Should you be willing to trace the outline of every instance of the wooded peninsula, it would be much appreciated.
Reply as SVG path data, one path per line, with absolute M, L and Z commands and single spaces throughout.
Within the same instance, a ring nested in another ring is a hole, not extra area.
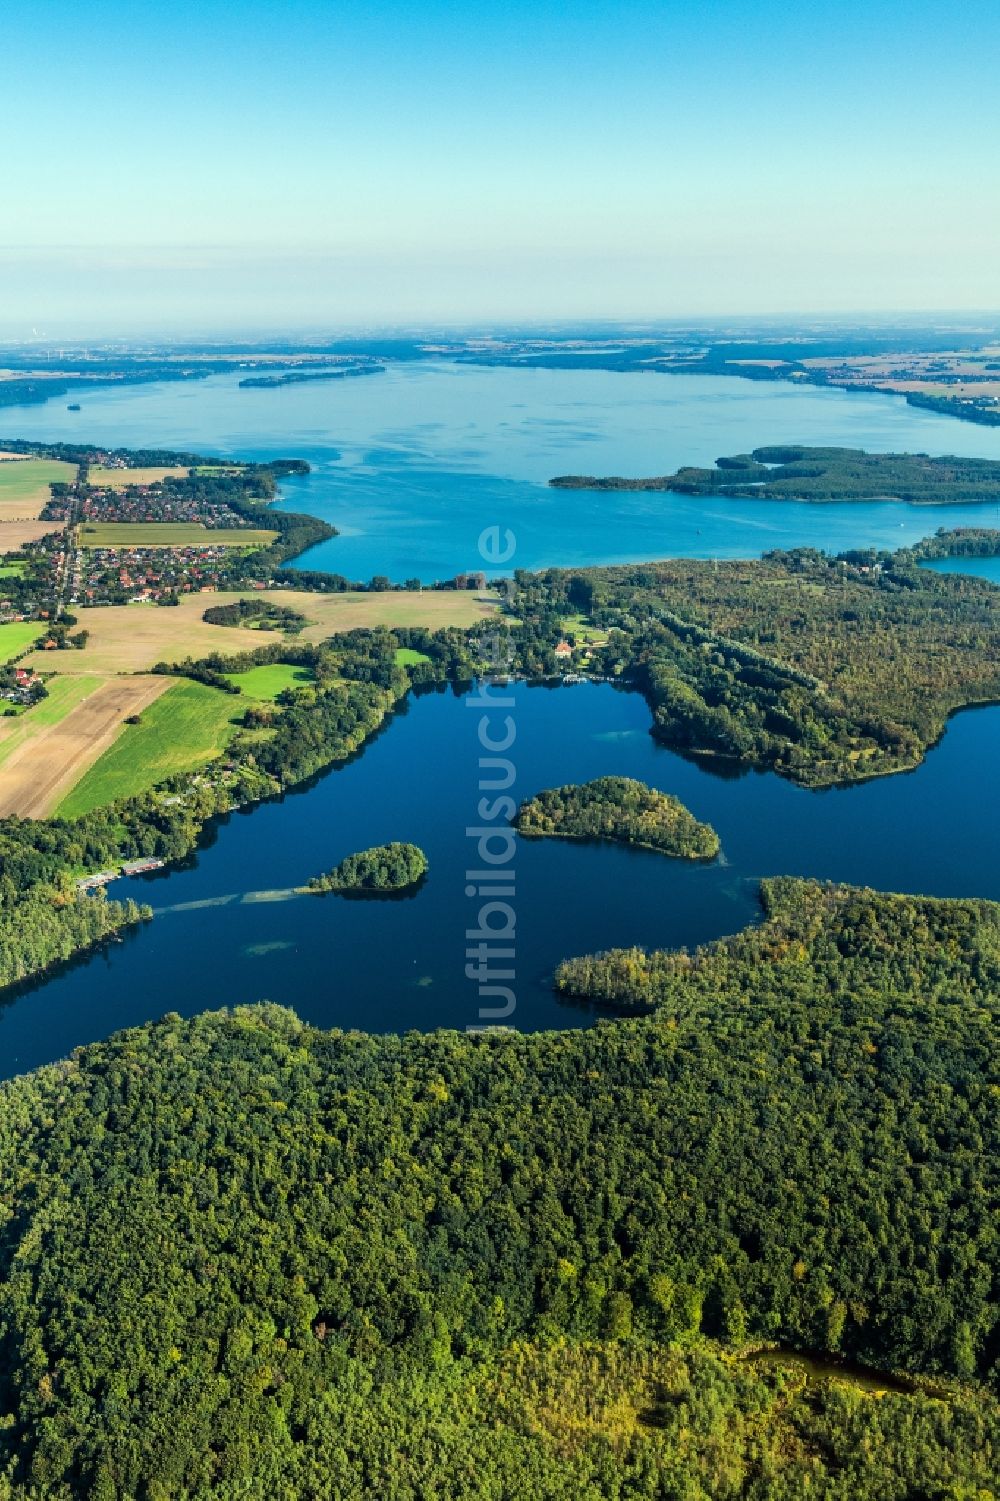
M 938 1477 L 941 1496 L 988 1494 L 1000 1441 L 996 1266 L 1000 1148 L 990 1090 L 999 1070 L 1000 909 L 777 879 L 763 885 L 764 923 L 692 954 L 624 950 L 566 959 L 554 979 L 560 993 L 620 1014 L 579 1032 L 370 1036 L 319 1031 L 272 1006 L 151 1023 L 2 1087 L 0 1122 L 0 1493 L 7 1496 L 201 1498 L 410 1495 L 596 1498 L 782 1501 L 910 1501 L 913 1475 Z M 469 631 L 374 627 L 306 643 L 301 611 L 255 597 L 206 607 L 210 624 L 246 627 L 247 651 L 159 665 L 238 702 L 241 673 L 280 664 L 300 670 L 269 703 L 251 702 L 219 765 L 68 819 L 0 821 L 0 984 L 30 977 L 150 914 L 79 890 L 80 877 L 132 858 L 176 860 L 192 850 L 212 816 L 271 795 L 358 751 L 412 689 L 470 685 L 479 670 L 482 633 L 507 640 L 514 672 L 539 683 L 572 671 L 643 693 L 657 738 L 689 754 L 770 769 L 810 787 L 856 780 L 916 764 L 957 707 L 1000 698 L 1000 593 L 984 580 L 923 569 L 930 557 L 994 555 L 1000 534 L 966 527 L 897 552 L 793 550 L 721 565 L 693 561 L 517 574 L 506 614 Z M 544 791 L 520 809 L 522 833 L 618 839 L 701 860 L 718 852 L 718 837 L 673 799 L 623 777 Z M 390 844 L 350 856 L 312 888 L 373 895 L 412 890 L 427 868 L 419 848 Z M 193 484 L 208 505 L 271 489 L 274 475 L 248 475 L 238 485 Z M 827 1362 L 809 1386 L 791 1351 Z M 281 627 L 284 639 L 253 646 L 259 626 Z
M 576 668 L 626 683 L 642 692 L 653 710 L 655 737 L 683 752 L 772 770 L 806 786 L 838 785 L 916 766 L 944 731 L 949 715 L 968 705 L 1000 701 L 1000 593 L 993 584 L 969 575 L 935 573 L 919 565 L 925 556 L 1000 551 L 1000 532 L 940 533 L 922 548 L 890 552 L 857 549 L 834 556 L 809 548 L 769 552 L 758 560 L 711 563 L 693 559 L 518 575 L 518 659 L 527 673 L 559 670 L 553 647 L 565 633 Z
M 953 504 L 1000 501 L 1000 461 L 919 454 L 873 454 L 848 448 L 783 445 L 757 448 L 750 453 L 718 458 L 715 468 L 683 467 L 673 474 L 640 478 L 563 475 L 549 480 L 551 487 L 567 489 L 671 491 L 683 494 L 771 500 L 836 501 L 897 501 L 918 504 Z

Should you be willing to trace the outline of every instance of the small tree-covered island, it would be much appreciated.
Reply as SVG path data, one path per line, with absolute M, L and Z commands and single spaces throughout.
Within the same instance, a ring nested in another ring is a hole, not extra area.
M 683 467 L 673 474 L 638 478 L 559 475 L 548 482 L 555 488 L 573 489 L 670 491 L 686 494 L 772 500 L 800 500 L 826 502 L 894 500 L 920 504 L 951 504 L 1000 501 L 1000 461 L 900 453 L 873 454 L 850 448 L 787 445 L 756 448 L 752 453 L 718 458 L 715 468 Z
M 320 894 L 333 892 L 347 895 L 376 897 L 412 891 L 421 884 L 428 871 L 428 861 L 424 852 L 413 843 L 391 842 L 349 855 L 333 869 L 310 880 L 308 890 Z
M 649 787 L 636 779 L 614 775 L 601 777 L 586 784 L 568 785 L 544 791 L 521 805 L 513 822 L 521 835 L 528 837 L 561 837 L 585 840 L 605 840 L 655 851 L 681 859 L 710 860 L 718 856 L 721 844 L 714 828 L 698 821 L 678 799 Z

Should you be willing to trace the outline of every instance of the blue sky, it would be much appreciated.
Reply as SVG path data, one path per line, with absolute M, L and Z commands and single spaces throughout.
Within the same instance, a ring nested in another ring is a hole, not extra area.
M 309 0 L 136 4 L 11 1 L 5 8 L 0 99 L 3 182 L 0 233 L 0 334 L 52 329 L 369 323 L 989 307 L 1000 306 L 1000 90 L 1000 9 L 989 0 L 822 3 L 749 0 L 615 4 L 317 4 Z

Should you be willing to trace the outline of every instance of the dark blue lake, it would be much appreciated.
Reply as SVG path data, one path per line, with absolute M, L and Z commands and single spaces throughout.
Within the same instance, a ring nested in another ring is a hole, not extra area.
M 10 1075 L 64 1055 L 74 1046 L 175 1009 L 185 1013 L 268 998 L 321 1025 L 385 1030 L 478 1024 L 477 986 L 465 978 L 465 933 L 479 906 L 465 895 L 466 871 L 477 859 L 465 828 L 478 822 L 478 711 L 448 691 L 413 699 L 357 760 L 284 799 L 223 820 L 190 868 L 112 886 L 153 905 L 156 919 L 129 938 L 16 997 L 0 1011 L 0 1073 Z M 821 876 L 894 890 L 1000 898 L 1000 806 L 992 796 L 968 796 L 980 773 L 1000 760 L 1000 709 L 973 710 L 958 717 L 918 771 L 844 790 L 810 793 L 764 773 L 724 779 L 653 744 L 645 702 L 609 685 L 515 689 L 517 796 L 610 772 L 633 775 L 677 795 L 721 833 L 725 859 L 707 867 L 644 852 L 556 841 L 517 842 L 517 1009 L 511 1023 L 526 1029 L 589 1023 L 592 1013 L 560 1003 L 548 986 L 560 958 L 615 945 L 687 946 L 736 930 L 757 916 L 756 886 L 761 876 L 781 873 Z M 427 850 L 431 871 L 424 887 L 410 900 L 372 903 L 294 894 L 293 888 L 361 846 L 392 839 L 414 840 Z

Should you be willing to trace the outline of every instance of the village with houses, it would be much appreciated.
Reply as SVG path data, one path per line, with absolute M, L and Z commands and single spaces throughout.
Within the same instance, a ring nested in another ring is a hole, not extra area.
M 81 547 L 75 552 L 69 604 L 98 605 L 144 603 L 167 603 L 181 594 L 193 592 L 215 592 L 223 582 L 231 560 L 231 550 L 221 545 L 196 543 L 181 546 Z
M 0 714 L 10 715 L 33 706 L 46 696 L 46 689 L 42 678 L 32 669 L 17 665 L 8 664 L 0 668 L 0 700 L 3 704 Z

